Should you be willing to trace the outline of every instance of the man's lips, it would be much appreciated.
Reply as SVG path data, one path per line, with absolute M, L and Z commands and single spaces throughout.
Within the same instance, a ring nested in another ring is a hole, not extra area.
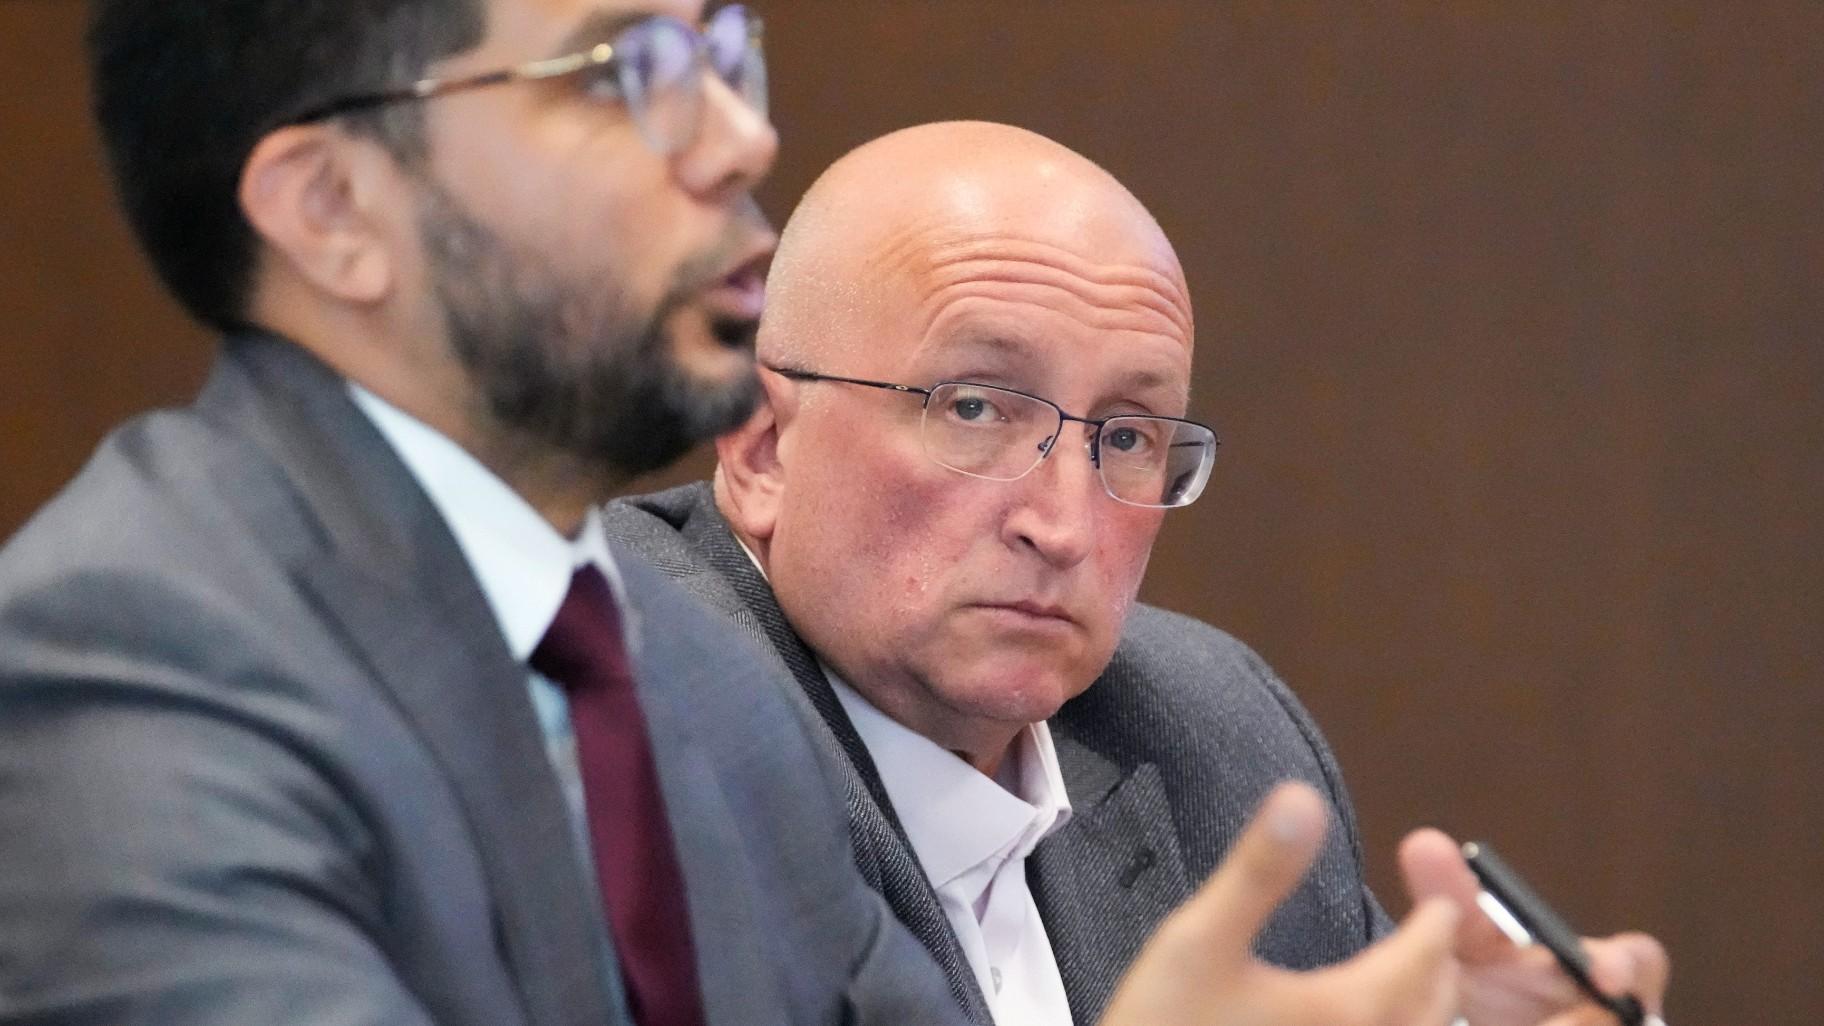
M 1079 621 L 1065 608 L 1058 605 L 1029 600 L 985 601 L 970 604 L 975 608 L 1001 613 L 1036 623 L 1051 623 L 1059 625 L 1074 625 Z
M 712 317 L 750 322 L 758 320 L 764 307 L 766 273 L 773 254 L 773 241 L 769 238 L 748 251 L 724 274 L 710 283 L 703 293 L 704 302 Z

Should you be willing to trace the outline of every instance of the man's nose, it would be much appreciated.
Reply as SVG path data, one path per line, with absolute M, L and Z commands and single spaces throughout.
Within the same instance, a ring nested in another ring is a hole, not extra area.
M 778 149 L 778 136 L 768 117 L 741 98 L 721 77 L 703 68 L 703 105 L 700 125 L 694 141 L 674 157 L 674 173 L 684 189 L 706 202 L 724 202 L 752 189 L 771 171 Z
M 1086 558 L 1095 543 L 1097 504 L 1108 499 L 1096 469 L 1089 457 L 1086 435 L 1080 445 L 1072 435 L 1088 426 L 1066 424 L 1036 468 L 1010 485 L 1017 490 L 1015 501 L 1003 523 L 1004 539 L 1012 547 L 1033 549 L 1048 563 L 1061 569 L 1076 565 Z

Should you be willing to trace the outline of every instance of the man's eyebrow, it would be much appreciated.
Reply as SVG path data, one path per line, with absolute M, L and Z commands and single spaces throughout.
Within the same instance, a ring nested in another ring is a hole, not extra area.
M 952 351 L 969 356 L 982 355 L 1006 359 L 1036 359 L 1044 357 L 1041 347 L 1027 340 L 1000 332 L 963 335 L 956 340 Z M 1161 391 L 1170 393 L 1173 399 L 1179 401 L 1188 401 L 1189 386 L 1178 375 L 1143 366 L 1136 366 L 1119 376 L 1115 392 L 1140 392 Z
M 635 24 L 655 16 L 654 12 L 638 10 L 611 11 L 598 9 L 590 12 L 547 56 L 560 57 L 589 50 L 598 45 L 610 42 L 623 31 Z
M 1143 391 L 1156 389 L 1170 391 L 1181 396 L 1188 391 L 1188 386 L 1176 376 L 1164 374 L 1151 369 L 1137 368 L 1125 373 L 1121 380 L 1123 385 L 1130 389 Z
M 1024 340 L 998 332 L 973 332 L 955 339 L 954 348 L 969 351 L 979 351 L 1005 357 L 1021 357 L 1034 355 L 1034 347 Z

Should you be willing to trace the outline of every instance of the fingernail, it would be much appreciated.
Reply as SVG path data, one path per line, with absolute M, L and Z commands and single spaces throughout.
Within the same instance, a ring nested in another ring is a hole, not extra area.
M 1303 831 L 1302 817 L 1295 812 L 1283 809 L 1276 811 L 1269 821 L 1270 830 L 1277 841 L 1288 844 L 1296 842 L 1302 837 Z
M 1280 800 L 1271 811 L 1268 821 L 1268 826 L 1274 838 L 1281 843 L 1290 844 L 1301 840 L 1310 832 L 1309 815 L 1294 801 Z

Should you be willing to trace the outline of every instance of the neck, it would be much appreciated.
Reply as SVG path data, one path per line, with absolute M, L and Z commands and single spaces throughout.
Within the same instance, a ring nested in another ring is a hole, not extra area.
M 589 508 L 605 502 L 627 481 L 627 476 L 604 467 L 601 461 L 585 461 L 506 431 L 471 430 L 467 435 L 449 435 L 512 488 L 565 537 L 575 537 Z
M 965 750 L 951 749 L 954 754 L 991 779 L 999 780 L 999 776 L 1008 759 L 1012 757 L 1014 744 L 1018 737 L 1017 733 L 998 748 L 994 748 L 984 752 L 973 752 Z
M 454 442 L 515 491 L 564 537 L 575 537 L 589 508 L 603 503 L 626 482 L 627 476 L 608 468 L 603 461 L 583 459 L 503 424 L 471 397 L 386 387 L 387 381 L 350 378 Z
M 1028 724 L 960 715 L 937 703 L 928 704 L 904 699 L 911 689 L 893 686 L 874 688 L 857 684 L 858 677 L 842 673 L 840 667 L 835 667 L 839 676 L 857 693 L 887 717 L 949 751 L 985 775 L 994 778 L 1012 752 L 1020 734 Z

